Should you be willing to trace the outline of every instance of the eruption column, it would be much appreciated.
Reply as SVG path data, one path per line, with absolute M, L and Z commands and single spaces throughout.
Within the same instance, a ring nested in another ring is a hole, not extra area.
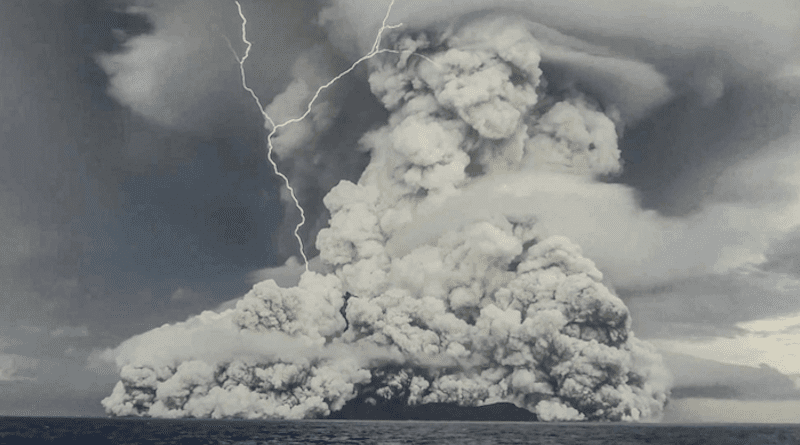
M 249 55 L 252 44 L 246 37 L 246 27 L 247 21 L 239 1 L 235 1 L 242 24 L 242 40 L 246 45 L 245 54 L 240 58 L 231 45 L 234 56 L 239 64 L 243 87 L 253 98 L 258 106 L 266 125 L 268 123 L 272 127 L 267 137 L 267 157 L 276 175 L 280 177 L 284 182 L 296 207 L 300 211 L 301 220 L 294 228 L 294 235 L 298 242 L 300 253 L 304 262 L 305 270 L 309 271 L 308 259 L 304 251 L 304 244 L 299 232 L 300 228 L 306 223 L 305 212 L 298 199 L 294 190 L 291 186 L 288 177 L 279 171 L 277 164 L 272 156 L 274 148 L 272 138 L 280 128 L 303 121 L 310 113 L 313 105 L 323 91 L 330 87 L 340 79 L 351 72 L 361 63 L 381 53 L 400 53 L 396 50 L 379 49 L 383 33 L 386 29 L 395 29 L 401 27 L 403 23 L 392 25 L 386 25 L 395 0 L 391 0 L 370 52 L 358 59 L 348 68 L 317 89 L 315 93 L 308 103 L 305 111 L 301 116 L 276 124 L 266 111 L 255 91 L 247 85 L 244 64 Z
M 546 46 L 531 32 L 530 23 L 511 17 L 483 17 L 462 25 L 443 39 L 414 32 L 393 36 L 392 50 L 379 48 L 389 11 L 368 54 L 316 92 L 301 117 L 276 125 L 245 81 L 243 64 L 251 45 L 242 31 L 248 52 L 239 60 L 243 85 L 252 94 L 271 129 L 267 145 L 277 128 L 304 119 L 320 92 L 363 61 L 383 52 L 403 55 L 399 60 L 376 58 L 370 62 L 369 86 L 390 114 L 383 125 L 362 135 L 358 149 L 369 150 L 372 158 L 357 183 L 343 179 L 322 200 L 331 215 L 329 225 L 318 233 L 316 243 L 325 272 L 306 271 L 294 287 L 282 288 L 272 279 L 258 283 L 232 307 L 220 312 L 207 311 L 184 322 L 166 325 L 132 338 L 103 354 L 120 368 L 120 380 L 102 404 L 110 414 L 173 417 L 313 418 L 357 415 L 364 410 L 393 416 L 415 405 L 444 404 L 475 407 L 505 402 L 535 413 L 539 421 L 656 419 L 663 411 L 669 383 L 660 355 L 632 333 L 630 311 L 603 282 L 603 273 L 567 238 L 559 235 L 572 221 L 550 215 L 584 193 L 593 200 L 579 221 L 592 221 L 604 186 L 595 177 L 620 171 L 621 163 L 616 123 L 581 92 L 549 94 L 539 65 Z M 432 64 L 410 63 L 406 55 L 418 55 Z

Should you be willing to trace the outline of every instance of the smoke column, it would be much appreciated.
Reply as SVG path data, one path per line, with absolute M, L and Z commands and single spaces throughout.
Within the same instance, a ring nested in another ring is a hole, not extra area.
M 575 89 L 550 89 L 540 67 L 543 51 L 555 51 L 537 38 L 537 24 L 503 16 L 483 16 L 444 31 L 400 31 L 386 24 L 388 12 L 370 52 L 355 63 L 368 62 L 370 88 L 390 113 L 386 124 L 363 135 L 358 149 L 369 151 L 372 159 L 357 183 L 342 181 L 323 198 L 332 218 L 316 238 L 320 267 L 304 271 L 297 286 L 283 289 L 272 280 L 260 281 L 232 308 L 219 313 L 207 311 L 186 321 L 153 329 L 103 354 L 118 365 L 121 379 L 103 405 L 109 414 L 167 417 L 315 418 L 341 410 L 348 402 L 417 404 L 450 403 L 471 407 L 506 401 L 536 413 L 540 420 L 634 420 L 658 418 L 666 402 L 669 382 L 661 360 L 651 346 L 632 335 L 629 309 L 603 282 L 603 274 L 547 215 L 560 203 L 605 186 L 598 179 L 619 173 L 622 167 L 617 142 L 622 120 L 618 109 L 599 107 L 599 100 Z M 283 124 L 275 125 L 255 97 L 273 135 Z M 379 50 L 382 33 L 388 29 L 391 49 Z M 244 55 L 239 60 L 244 88 Z

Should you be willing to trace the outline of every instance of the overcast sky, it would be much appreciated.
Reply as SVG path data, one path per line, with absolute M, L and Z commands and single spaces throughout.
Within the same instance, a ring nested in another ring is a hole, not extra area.
M 242 54 L 239 18 L 234 3 L 203 1 L 150 2 L 9 0 L 0 3 L 0 226 L 5 234 L 0 245 L 0 414 L 103 415 L 99 400 L 111 392 L 117 373 L 91 359 L 134 335 L 215 307 L 243 294 L 260 278 L 281 277 L 290 284 L 299 267 L 276 268 L 298 252 L 291 231 L 297 219 L 266 159 L 262 116 L 242 87 L 237 64 L 226 39 Z M 541 35 L 551 43 L 541 66 L 554 84 L 571 84 L 617 107 L 624 129 L 619 143 L 624 171 L 603 181 L 602 188 L 550 213 L 598 264 L 615 291 L 631 309 L 634 332 L 663 350 L 681 392 L 670 419 L 690 422 L 694 413 L 723 399 L 742 412 L 800 412 L 800 298 L 800 174 L 800 123 L 800 7 L 789 2 L 700 1 L 693 5 L 619 0 L 599 6 L 587 1 L 396 1 L 391 21 L 416 29 L 442 29 L 481 14 L 512 11 L 550 27 Z M 243 1 L 253 45 L 247 81 L 267 104 L 299 78 L 313 86 L 324 83 L 369 49 L 388 2 L 334 1 L 325 2 Z M 301 233 L 308 242 L 327 221 L 321 198 L 341 179 L 357 180 L 370 158 L 356 147 L 362 134 L 386 121 L 387 113 L 370 91 L 364 68 L 343 79 L 323 99 L 332 112 L 320 111 L 303 152 L 282 158 L 281 167 L 296 186 L 310 222 Z M 621 246 L 632 231 L 647 240 L 653 230 L 660 243 Z M 609 216 L 581 225 L 569 221 L 595 213 L 601 206 Z M 285 114 L 277 100 L 271 111 Z M 308 255 L 318 253 L 309 241 Z

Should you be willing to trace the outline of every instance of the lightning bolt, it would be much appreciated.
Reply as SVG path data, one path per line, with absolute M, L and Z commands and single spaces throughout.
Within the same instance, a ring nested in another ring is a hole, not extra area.
M 247 38 L 246 29 L 247 21 L 239 1 L 235 1 L 239 16 L 242 22 L 241 31 L 242 42 L 247 46 L 243 55 L 239 57 L 229 40 L 225 38 L 239 65 L 243 87 L 253 98 L 265 122 L 265 128 L 268 124 L 272 128 L 267 136 L 267 158 L 273 168 L 274 173 L 282 179 L 296 207 L 300 211 L 301 221 L 296 225 L 293 233 L 298 242 L 306 271 L 309 271 L 308 259 L 304 251 L 304 244 L 298 230 L 306 223 L 305 213 L 287 176 L 280 172 L 276 163 L 272 156 L 274 149 L 272 138 L 280 128 L 303 121 L 310 113 L 315 102 L 323 91 L 329 88 L 340 79 L 350 73 L 361 63 L 383 53 L 401 54 L 407 52 L 389 49 L 381 49 L 380 45 L 384 31 L 402 27 L 403 23 L 391 25 L 386 25 L 396 0 L 391 0 L 386 12 L 371 49 L 368 53 L 357 60 L 348 68 L 317 89 L 315 93 L 307 105 L 305 112 L 299 116 L 278 124 L 270 117 L 260 99 L 252 88 L 247 85 L 246 74 L 244 64 L 249 56 L 252 44 Z M 429 61 L 435 64 L 432 60 L 421 54 L 411 53 Z

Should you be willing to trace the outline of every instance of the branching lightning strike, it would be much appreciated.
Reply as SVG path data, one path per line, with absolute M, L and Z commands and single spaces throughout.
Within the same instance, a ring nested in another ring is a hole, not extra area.
M 400 53 L 396 50 L 386 49 L 380 49 L 380 43 L 385 30 L 400 28 L 403 24 L 386 25 L 395 0 L 391 0 L 370 52 L 355 61 L 349 68 L 338 75 L 325 84 L 319 87 L 307 105 L 306 110 L 301 116 L 276 124 L 266 111 L 255 91 L 247 85 L 244 64 L 249 55 L 252 44 L 246 37 L 246 27 L 247 21 L 239 1 L 235 1 L 242 24 L 242 40 L 246 46 L 244 55 L 240 58 L 228 41 L 235 58 L 239 64 L 243 87 L 254 99 L 265 121 L 265 127 L 267 123 L 272 127 L 267 137 L 267 157 L 276 175 L 282 179 L 296 207 L 300 211 L 301 221 L 295 226 L 294 235 L 298 242 L 306 271 L 309 271 L 308 259 L 304 251 L 304 245 L 299 231 L 306 221 L 304 210 L 300 204 L 287 176 L 280 172 L 276 163 L 272 156 L 274 148 L 272 138 L 280 128 L 303 121 L 310 113 L 313 105 L 323 91 L 331 86 L 337 81 L 352 71 L 361 63 L 381 53 Z

